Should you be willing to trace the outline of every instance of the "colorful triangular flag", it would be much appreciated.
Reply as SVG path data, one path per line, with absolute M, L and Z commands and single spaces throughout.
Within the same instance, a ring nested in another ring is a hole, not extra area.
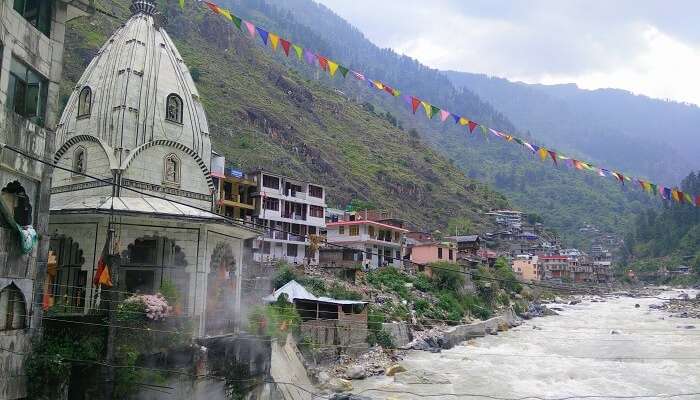
M 328 65 L 329 73 L 331 77 L 335 77 L 334 76 L 338 68 L 338 64 L 332 61 L 328 60 Z
M 432 113 L 431 115 L 432 109 L 432 108 L 430 104 L 424 101 L 421 101 L 421 103 L 425 111 L 426 115 L 429 119 L 432 118 Z
M 248 21 L 243 21 L 243 22 L 247 29 L 250 35 L 251 35 L 254 39 L 256 30 L 254 24 Z
M 319 65 L 322 70 L 327 71 L 329 67 L 328 60 L 328 59 L 322 56 L 318 55 L 316 55 Z
M 289 54 L 291 43 L 288 41 L 282 38 L 280 38 L 280 43 L 286 56 L 289 56 Z
M 256 27 L 256 29 L 264 45 L 267 45 L 268 37 L 268 32 L 265 30 L 259 27 Z
M 436 115 L 438 115 L 440 113 L 441 109 L 433 105 L 431 105 L 431 107 L 430 118 L 431 118 Z
M 242 21 L 241 18 L 237 17 L 237 16 L 232 14 L 232 20 L 233 22 L 240 31 L 242 29 L 241 25 Z
M 468 130 L 469 128 L 470 133 L 473 133 L 474 129 L 478 126 L 479 126 L 476 122 L 469 120 L 467 120 Z
M 548 150 L 544 148 L 539 148 L 538 153 L 538 154 L 543 162 L 546 159 L 548 155 Z
M 277 47 L 279 42 L 280 37 L 278 35 L 271 33 L 269 35 L 269 39 L 271 46 L 273 50 L 276 50 Z
M 456 124 L 459 123 L 461 117 L 455 114 L 452 114 L 452 116 Z
M 297 56 L 298 60 L 302 60 L 303 48 L 300 46 L 295 44 L 293 45 L 292 45 L 295 52 Z
M 553 151 L 549 150 L 548 153 L 552 159 L 555 166 L 558 166 L 557 159 L 557 154 Z
M 346 77 L 349 70 L 349 69 L 341 65 L 338 65 L 338 69 L 341 74 L 344 78 Z
M 415 97 L 411 97 L 412 110 L 414 114 L 415 114 L 418 107 L 421 103 L 421 100 Z

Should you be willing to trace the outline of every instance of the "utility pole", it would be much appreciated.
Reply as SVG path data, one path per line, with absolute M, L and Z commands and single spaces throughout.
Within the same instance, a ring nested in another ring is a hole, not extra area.
M 116 171 L 113 176 L 112 192 L 110 217 L 108 225 L 106 241 L 108 248 L 105 262 L 107 263 L 112 280 L 113 287 L 103 293 L 103 298 L 106 293 L 106 301 L 108 316 L 108 331 L 105 358 L 106 367 L 104 383 L 103 400 L 112 400 L 114 396 L 114 387 L 116 375 L 114 366 L 115 356 L 115 344 L 117 332 L 116 306 L 119 301 L 119 272 L 121 260 L 118 253 L 113 254 L 115 228 L 114 227 L 114 199 L 119 196 L 120 192 L 118 183 L 120 183 L 120 174 Z

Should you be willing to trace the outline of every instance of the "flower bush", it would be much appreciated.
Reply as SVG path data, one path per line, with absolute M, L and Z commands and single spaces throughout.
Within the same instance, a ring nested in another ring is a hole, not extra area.
M 154 321 L 161 321 L 170 316 L 172 312 L 172 308 L 168 303 L 164 296 L 159 293 L 152 295 L 135 295 L 128 298 L 121 303 L 117 309 L 117 318 L 120 320 L 135 320 L 144 319 Z

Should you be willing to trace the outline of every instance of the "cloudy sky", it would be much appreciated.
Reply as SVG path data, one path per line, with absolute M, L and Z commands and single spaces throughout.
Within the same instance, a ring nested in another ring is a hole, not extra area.
M 584 88 L 615 87 L 654 97 L 700 104 L 700 1 L 696 0 L 587 0 L 470 0 L 318 0 L 357 27 L 375 44 L 415 58 L 431 67 L 481 73 L 534 83 L 575 83 Z

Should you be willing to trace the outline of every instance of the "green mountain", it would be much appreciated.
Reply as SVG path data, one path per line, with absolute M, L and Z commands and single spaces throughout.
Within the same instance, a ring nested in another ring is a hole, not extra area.
M 670 204 L 660 211 L 650 210 L 638 215 L 632 228 L 625 238 L 626 256 L 624 267 L 633 269 L 642 275 L 656 272 L 659 267 L 674 268 L 680 265 L 692 266 L 699 282 L 700 280 L 700 208 L 683 205 Z M 682 181 L 681 189 L 688 193 L 700 193 L 700 171 L 696 173 L 692 172 Z
M 493 207 L 504 207 L 508 205 L 504 197 L 487 186 L 467 177 L 445 157 L 431 148 L 417 136 L 397 127 L 395 121 L 321 82 L 309 78 L 304 72 L 289 68 L 280 54 L 275 55 L 231 29 L 231 24 L 190 2 L 183 14 L 174 1 L 161 6 L 169 21 L 166 27 L 190 69 L 206 108 L 214 147 L 238 168 L 246 170 L 260 167 L 323 184 L 329 188 L 329 204 L 343 206 L 355 198 L 391 211 L 423 228 L 438 228 L 457 216 L 480 222 L 483 212 Z M 63 92 L 65 98 L 98 48 L 128 15 L 128 0 L 99 1 L 98 8 L 118 17 L 111 18 L 102 13 L 70 23 L 67 29 Z
M 692 105 L 654 99 L 615 89 L 583 90 L 574 84 L 556 85 L 527 84 L 484 75 L 461 72 L 447 71 L 446 76 L 456 85 L 473 91 L 500 109 L 521 129 L 536 132 L 538 138 L 559 150 L 615 169 L 644 175 L 665 185 L 676 185 L 691 169 L 700 168 L 700 143 L 697 139 L 697 127 L 700 122 L 700 108 Z
M 423 115 L 414 116 L 402 100 L 387 95 L 383 92 L 368 90 L 366 86 L 352 79 L 331 78 L 301 63 L 280 59 L 306 77 L 336 88 L 357 101 L 370 103 L 377 113 L 386 115 L 407 130 L 416 129 L 422 139 L 450 159 L 471 178 L 490 184 L 507 196 L 515 206 L 525 211 L 541 215 L 547 225 L 556 228 L 570 244 L 586 246 L 578 229 L 586 224 L 593 224 L 606 231 L 621 234 L 633 216 L 638 212 L 656 203 L 629 186 L 621 187 L 611 180 L 551 166 L 551 162 L 543 163 L 537 158 L 517 146 L 493 139 L 484 139 L 483 135 L 468 135 L 464 127 L 427 120 Z M 287 0 L 281 3 L 262 0 L 221 0 L 218 2 L 242 17 L 291 39 L 353 69 L 363 72 L 370 78 L 379 80 L 459 114 L 499 130 L 530 138 L 528 131 L 519 131 L 512 122 L 472 91 L 455 85 L 441 72 L 427 67 L 412 59 L 378 47 L 365 38 L 361 32 L 325 7 L 310 0 Z

